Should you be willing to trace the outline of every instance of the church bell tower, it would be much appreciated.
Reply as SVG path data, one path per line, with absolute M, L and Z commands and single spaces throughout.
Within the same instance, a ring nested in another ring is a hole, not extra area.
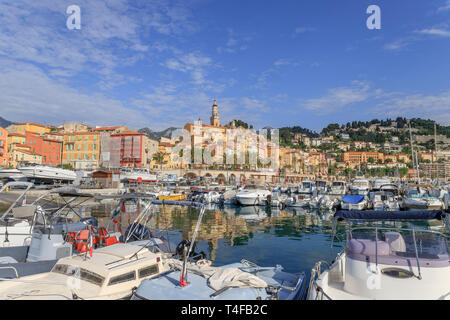
M 216 99 L 214 99 L 214 102 L 212 106 L 212 115 L 210 119 L 210 124 L 214 126 L 220 126 L 220 119 L 218 113 L 218 106 L 216 102 Z

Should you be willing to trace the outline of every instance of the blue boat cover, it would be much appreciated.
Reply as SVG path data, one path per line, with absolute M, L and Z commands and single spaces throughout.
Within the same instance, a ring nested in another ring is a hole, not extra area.
M 335 213 L 334 218 L 338 220 L 433 220 L 431 219 L 443 220 L 446 215 L 444 211 L 438 210 L 405 211 L 385 211 L 363 210 L 365 211 L 357 210 L 340 210 Z
M 365 196 L 363 195 L 345 195 L 342 197 L 342 201 L 349 203 L 351 203 L 355 204 L 360 202 L 364 200 Z

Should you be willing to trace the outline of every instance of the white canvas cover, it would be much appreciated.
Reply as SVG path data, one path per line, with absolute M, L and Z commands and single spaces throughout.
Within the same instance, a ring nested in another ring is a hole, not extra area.
M 246 287 L 263 288 L 267 287 L 267 283 L 263 280 L 254 275 L 236 268 L 222 268 L 210 266 L 210 261 L 206 262 L 205 260 L 201 260 L 196 263 L 187 263 L 187 270 L 201 275 L 206 278 L 209 287 L 217 291 L 226 287 L 239 287 L 243 288 Z M 181 270 L 182 268 L 182 261 L 171 259 L 168 261 L 171 266 Z
M 209 287 L 217 291 L 222 289 L 226 287 L 246 287 L 263 288 L 267 287 L 267 283 L 263 280 L 247 272 L 245 272 L 237 268 L 217 268 L 217 271 L 215 272 L 209 277 L 208 282 Z

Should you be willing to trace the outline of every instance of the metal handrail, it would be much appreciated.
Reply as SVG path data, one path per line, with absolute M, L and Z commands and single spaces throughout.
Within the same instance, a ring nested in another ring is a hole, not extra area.
M 413 232 L 418 231 L 422 233 L 427 233 L 436 234 L 442 236 L 446 238 L 450 238 L 450 236 L 442 233 L 438 231 L 430 230 L 419 230 L 407 228 L 384 227 L 383 227 L 355 227 L 357 228 L 352 228 L 348 231 L 350 232 L 356 230 L 363 230 L 361 229 L 367 230 L 371 230 L 375 229 L 382 230 L 393 230 L 408 231 Z
M 7 266 L 5 267 L 0 267 L 0 269 L 13 269 L 16 275 L 16 278 L 19 278 L 19 276 L 18 272 L 16 268 L 12 266 Z
M 412 232 L 413 236 L 414 244 L 416 259 L 418 270 L 419 275 L 418 278 L 420 280 L 422 279 L 420 267 L 418 253 L 416 240 L 415 236 L 415 232 L 413 228 L 413 234 Z

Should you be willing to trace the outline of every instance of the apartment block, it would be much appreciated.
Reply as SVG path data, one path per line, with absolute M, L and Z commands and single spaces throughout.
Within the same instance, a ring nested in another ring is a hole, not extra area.
M 89 169 L 98 168 L 100 156 L 100 134 L 97 132 L 84 131 L 86 132 L 76 132 L 63 134 L 63 143 L 62 164 L 69 164 L 76 169 Z

